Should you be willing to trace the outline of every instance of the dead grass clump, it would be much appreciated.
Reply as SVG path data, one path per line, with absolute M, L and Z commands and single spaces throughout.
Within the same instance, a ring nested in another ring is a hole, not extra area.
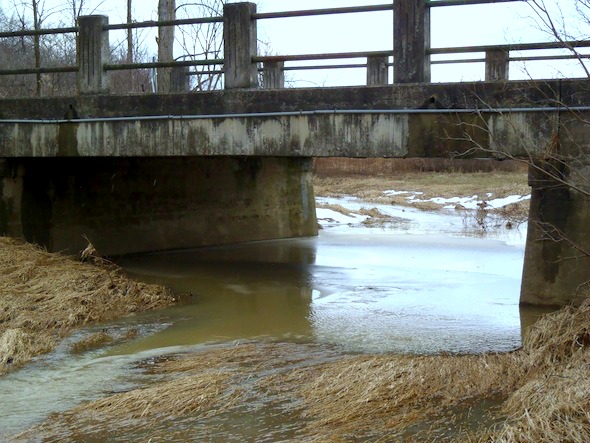
M 113 342 L 114 338 L 108 334 L 104 331 L 100 331 L 82 339 L 73 344 L 72 349 L 71 347 L 73 353 L 81 353 L 93 349 L 99 348 L 109 343 Z
M 224 392 L 228 375 L 216 371 L 216 373 L 205 373 L 177 378 L 149 387 L 112 395 L 104 399 L 96 401 L 72 411 L 74 415 L 84 412 L 94 415 L 100 414 L 103 419 L 111 420 L 120 417 L 123 413 L 128 419 L 151 418 L 173 413 L 179 417 L 198 412 L 203 412 L 217 404 L 229 407 L 240 395 L 234 395 L 230 397 L 229 392 Z
M 317 207 L 319 208 L 328 209 L 339 213 L 348 216 L 349 216 L 353 213 L 350 210 L 341 205 L 335 204 L 318 204 Z
M 579 307 L 567 306 L 556 312 L 542 317 L 531 327 L 525 338 L 522 351 L 524 360 L 532 372 L 548 373 L 557 369 L 567 369 L 586 365 L 590 369 L 590 298 L 585 298 Z
M 18 348 L 9 353 L 8 347 L 3 347 L 0 356 L 0 374 L 6 371 L 10 365 L 23 364 L 34 356 L 52 349 L 58 339 L 66 335 L 72 328 L 85 324 L 105 321 L 137 312 L 153 309 L 174 303 L 175 297 L 164 287 L 137 282 L 127 278 L 117 266 L 98 259 L 95 263 L 83 263 L 62 255 L 49 253 L 35 246 L 21 243 L 12 239 L 0 237 L 0 268 L 4 270 L 0 284 L 0 343 L 15 342 L 14 331 L 19 331 Z
M 527 220 L 529 211 L 530 202 L 527 200 L 516 203 L 513 203 L 494 210 L 497 214 L 501 216 L 507 220 L 514 220 L 520 222 Z
M 55 341 L 53 337 L 46 335 L 38 337 L 34 334 L 28 333 L 21 329 L 18 328 L 14 329 L 6 329 L 0 336 L 0 374 L 11 366 L 18 366 L 30 360 L 33 355 L 41 354 L 50 351 L 55 345 Z
M 364 207 L 359 210 L 359 214 L 373 218 L 380 219 L 385 219 L 389 217 L 388 215 L 383 213 L 377 208 L 366 208 Z

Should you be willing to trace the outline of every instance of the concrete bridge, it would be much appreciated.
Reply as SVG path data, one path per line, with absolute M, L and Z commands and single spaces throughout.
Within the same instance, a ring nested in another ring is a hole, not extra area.
M 227 4 L 223 15 L 225 48 L 225 90 L 197 93 L 184 92 L 186 75 L 174 92 L 116 96 L 108 94 L 108 20 L 102 16 L 80 18 L 79 37 L 78 95 L 70 97 L 0 99 L 0 233 L 42 244 L 51 250 L 77 252 L 91 241 L 102 254 L 111 255 L 258 240 L 317 235 L 311 164 L 313 157 L 409 157 L 522 158 L 530 163 L 531 207 L 521 297 L 523 303 L 562 305 L 580 298 L 590 277 L 589 179 L 590 175 L 590 93 L 587 80 L 508 81 L 509 47 L 486 47 L 486 82 L 430 84 L 429 2 L 399 1 L 388 9 L 395 9 L 394 84 L 388 84 L 388 54 L 367 54 L 367 86 L 332 88 L 284 89 L 282 74 L 289 56 L 259 57 L 256 53 L 256 7 L 249 3 Z M 265 88 L 258 87 L 259 64 L 264 62 Z M 168 63 L 153 63 L 156 68 L 170 67 Z

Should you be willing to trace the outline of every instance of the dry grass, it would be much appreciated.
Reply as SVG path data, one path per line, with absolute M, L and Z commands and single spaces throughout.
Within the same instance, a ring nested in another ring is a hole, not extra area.
M 352 215 L 352 211 L 346 208 L 341 205 L 335 204 L 318 204 L 317 207 L 319 208 L 328 209 L 339 213 L 348 216 Z
M 146 363 L 144 370 L 163 380 L 155 385 L 108 397 L 79 407 L 29 432 L 46 437 L 74 431 L 78 437 L 95 437 L 108 426 L 115 435 L 126 432 L 126 425 L 150 430 L 151 424 L 168 420 L 186 423 L 186 419 L 203 420 L 208 417 L 218 417 L 234 407 L 264 398 L 295 405 L 291 413 L 299 417 L 301 434 L 297 441 L 322 442 L 367 441 L 547 442 L 590 442 L 590 333 L 590 301 L 577 308 L 569 307 L 544 317 L 534 325 L 520 351 L 502 354 L 421 356 L 379 355 L 326 357 L 326 351 L 308 345 L 261 343 L 252 343 L 200 353 L 180 355 Z M 330 360 L 317 363 L 319 355 Z
M 113 337 L 104 331 L 100 331 L 82 339 L 73 344 L 71 349 L 73 353 L 81 353 L 90 350 L 99 348 L 114 341 Z
M 315 196 L 334 197 L 345 195 L 351 195 L 370 202 L 388 204 L 413 205 L 408 203 L 405 195 L 389 196 L 383 193 L 387 190 L 406 191 L 413 193 L 422 192 L 419 198 L 425 200 L 435 197 L 451 197 L 455 196 L 466 197 L 476 195 L 483 200 L 488 199 L 487 193 L 493 193 L 493 198 L 505 197 L 511 195 L 526 195 L 530 193 L 525 174 L 517 173 L 475 173 L 471 174 L 451 173 L 409 173 L 404 175 L 389 177 L 364 177 L 360 176 L 344 177 L 331 177 L 323 178 L 316 176 L 314 182 Z
M 317 175 L 324 177 L 329 176 L 344 176 L 348 177 L 353 175 L 372 176 L 378 175 L 385 176 L 398 175 L 408 173 L 436 172 L 441 173 L 462 173 L 466 174 L 478 172 L 519 172 L 527 174 L 527 166 L 525 162 L 511 161 L 479 160 L 471 159 L 451 159 L 435 158 L 431 159 L 421 158 L 404 159 L 392 158 L 366 158 L 362 159 L 354 158 L 315 158 L 314 163 L 314 169 Z
M 316 195 L 325 197 L 345 195 L 351 195 L 367 201 L 379 203 L 409 205 L 405 195 L 387 196 L 382 193 L 387 190 L 405 191 L 413 193 L 422 192 L 420 199 L 425 200 L 435 197 L 470 196 L 477 195 L 483 200 L 490 191 L 495 198 L 511 195 L 525 195 L 531 192 L 527 182 L 527 167 L 521 163 L 489 161 L 438 159 L 361 159 L 327 158 L 315 160 L 315 175 L 314 186 Z
M 91 259 L 92 263 L 82 263 L 69 257 L 49 253 L 37 247 L 0 236 L 0 268 L 3 274 L 0 283 L 0 374 L 11 368 L 24 364 L 34 356 L 52 350 L 58 340 L 80 325 L 105 321 L 123 316 L 172 304 L 176 298 L 165 288 L 129 280 L 116 266 L 99 259 Z

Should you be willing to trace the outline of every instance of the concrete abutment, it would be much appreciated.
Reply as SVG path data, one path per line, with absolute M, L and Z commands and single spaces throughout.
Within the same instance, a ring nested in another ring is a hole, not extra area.
M 80 252 L 91 241 L 101 255 L 110 255 L 187 248 L 252 241 L 318 235 L 312 179 L 312 161 L 308 158 L 266 157 L 195 157 L 100 158 L 44 158 L 3 161 L 0 212 L 0 226 L 3 234 L 37 243 L 52 251 Z

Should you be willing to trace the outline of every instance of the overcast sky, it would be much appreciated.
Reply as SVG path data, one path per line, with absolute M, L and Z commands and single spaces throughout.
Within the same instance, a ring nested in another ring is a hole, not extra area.
M 298 18 L 263 20 L 259 22 L 258 31 L 259 40 L 266 42 L 272 54 L 292 54 L 391 50 L 393 43 L 393 13 L 381 12 Z M 431 47 L 475 46 L 474 45 L 548 41 L 550 39 L 535 21 L 534 10 L 525 2 L 431 8 Z M 379 4 L 388 3 L 388 0 L 255 0 L 258 12 L 282 11 Z M 345 70 L 297 71 L 287 75 L 301 84 L 328 85 L 363 84 L 365 80 L 365 69 L 349 69 Z M 546 62 L 537 62 L 526 65 L 512 63 L 510 69 L 511 79 L 528 78 L 527 70 L 535 76 L 549 78 L 564 75 L 583 76 L 583 72 L 571 62 L 548 66 Z M 483 80 L 484 68 L 482 62 L 450 65 L 432 65 L 432 81 Z M 557 23 L 564 23 L 571 31 L 582 28 L 576 37 L 589 38 L 583 25 L 579 21 L 573 5 L 576 0 L 544 0 L 552 9 Z M 125 0 L 105 0 L 97 11 L 109 16 L 110 23 L 117 23 L 126 21 Z M 157 0 L 134 0 L 133 6 L 135 19 L 140 21 L 157 19 Z M 143 37 L 148 44 L 154 46 L 155 37 L 145 31 Z M 62 0 L 45 0 L 48 8 L 64 2 Z M 0 0 L 5 10 L 14 0 Z M 484 54 L 473 54 L 473 58 L 481 58 Z M 326 63 L 344 63 L 344 61 L 327 61 Z M 348 63 L 360 63 L 358 59 Z M 112 35 L 111 42 L 118 37 Z

